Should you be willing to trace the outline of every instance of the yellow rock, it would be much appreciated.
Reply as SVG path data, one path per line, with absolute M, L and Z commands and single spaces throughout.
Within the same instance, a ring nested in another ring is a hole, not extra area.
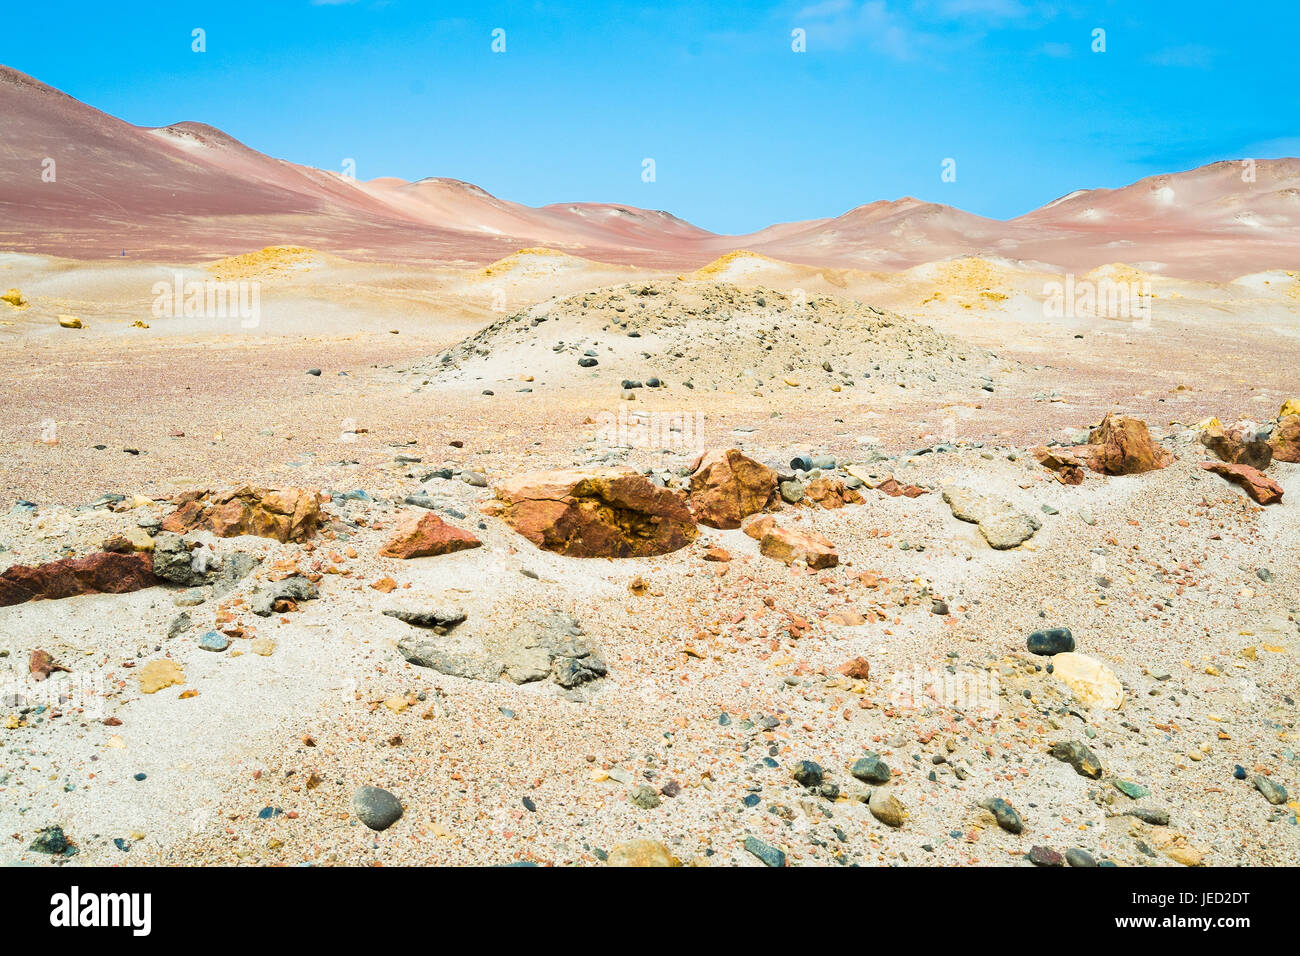
M 384 700 L 383 705 L 395 713 L 400 713 L 409 707 L 409 703 L 405 697 L 394 695 Z
M 80 318 L 70 315 L 58 315 L 58 323 L 61 327 L 71 329 L 82 329 L 84 326 Z
M 185 677 L 179 666 L 175 661 L 168 659 L 158 659 L 143 666 L 136 676 L 139 681 L 142 693 L 151 694 L 169 686 L 185 683 Z
M 0 301 L 3 301 L 17 308 L 25 308 L 28 304 L 23 298 L 21 292 L 16 288 L 12 288 L 0 296 Z
M 261 656 L 271 656 L 275 649 L 275 642 L 269 638 L 257 638 L 252 642 L 251 647 L 252 652 Z
M 20 719 L 16 714 L 11 714 L 6 716 L 4 723 L 4 729 L 11 730 L 18 729 L 21 725 Z
M 794 387 L 798 387 L 800 383 L 795 379 L 791 377 L 784 378 L 784 382 L 787 386 Z
M 1300 398 L 1290 398 L 1282 406 L 1278 416 L 1279 418 L 1287 416 L 1300 414 Z
M 149 324 L 141 320 L 137 320 L 132 323 L 131 328 L 135 328 L 146 329 L 150 328 Z
M 1117 709 L 1122 705 L 1124 697 L 1121 684 L 1113 672 L 1101 662 L 1085 655 L 1069 652 L 1052 656 L 1053 675 L 1070 689 L 1081 704 L 1090 708 Z
M 614 847 L 608 855 L 607 864 L 612 867 L 681 867 L 680 861 L 674 857 L 665 845 L 656 841 L 645 839 L 638 839 Z

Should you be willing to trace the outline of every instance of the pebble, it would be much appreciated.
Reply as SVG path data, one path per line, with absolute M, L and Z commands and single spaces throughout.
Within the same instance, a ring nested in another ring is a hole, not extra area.
M 1268 777 L 1263 775 L 1256 775 L 1252 781 L 1253 785 L 1265 798 L 1271 805 L 1281 805 L 1286 803 L 1288 798 L 1287 791 L 1281 785 L 1276 783 Z
M 1001 828 L 1013 834 L 1020 834 L 1023 829 L 1023 823 L 1020 816 L 1013 806 L 1004 799 L 1000 798 L 988 798 L 979 805 L 992 813 Z
M 1029 634 L 1026 644 L 1028 652 L 1041 656 L 1053 656 L 1057 654 L 1075 651 L 1076 643 L 1069 628 L 1061 627 L 1035 631 Z
M 1060 853 L 1050 847 L 1040 846 L 1033 846 L 1027 856 L 1030 862 L 1036 866 L 1045 867 L 1060 867 L 1064 865 L 1064 858 Z
M 809 788 L 819 786 L 823 782 L 824 774 L 823 768 L 815 762 L 805 760 L 797 762 L 792 771 L 794 779 L 803 786 Z
M 744 849 L 763 862 L 766 866 L 779 868 L 786 866 L 786 856 L 784 852 L 753 836 L 747 836 L 744 841 Z
M 882 823 L 893 828 L 902 827 L 905 817 L 904 805 L 884 788 L 878 788 L 872 792 L 868 803 L 868 807 L 873 816 Z
M 400 800 L 389 791 L 371 786 L 360 786 L 353 794 L 352 805 L 358 819 L 371 830 L 382 831 L 391 826 L 402 816 L 403 810 Z
M 1085 850 L 1078 848 L 1071 848 L 1065 852 L 1065 860 L 1068 865 L 1072 867 L 1097 867 L 1097 862 L 1091 854 Z
M 224 635 L 216 631 L 209 631 L 201 636 L 198 643 L 200 648 L 208 651 L 219 652 L 225 651 L 229 646 L 229 639 Z
M 643 784 L 632 789 L 629 794 L 629 798 L 633 804 L 643 809 L 650 810 L 659 807 L 662 802 L 658 793 L 650 786 Z
M 889 782 L 892 777 L 891 771 L 887 764 L 874 752 L 870 753 L 854 762 L 850 772 L 854 777 L 865 782 L 875 784 L 884 784 Z
M 1078 774 L 1095 779 L 1101 778 L 1102 770 L 1102 764 L 1094 752 L 1080 741 L 1056 742 L 1050 749 L 1050 755 L 1056 759 L 1070 764 Z

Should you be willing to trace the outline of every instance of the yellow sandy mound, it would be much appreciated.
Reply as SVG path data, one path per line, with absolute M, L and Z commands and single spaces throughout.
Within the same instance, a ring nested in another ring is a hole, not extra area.
M 977 301 L 982 309 L 987 308 L 989 302 L 999 303 L 1010 297 L 1002 290 L 1014 287 L 1019 277 L 1014 271 L 978 257 L 964 257 L 950 261 L 933 263 L 918 270 L 931 284 L 931 290 L 922 297 L 920 304 L 925 305 L 933 301 L 945 301 L 952 297 L 964 308 L 972 308 Z
M 207 268 L 221 281 L 232 281 L 262 279 L 272 277 L 279 273 L 295 271 L 320 254 L 307 247 L 289 246 L 271 246 L 258 251 L 225 258 L 211 264 Z
M 532 247 L 522 249 L 479 270 L 476 276 L 484 278 L 497 276 L 523 268 L 541 264 L 528 261 L 534 258 L 545 258 L 565 260 L 575 264 L 584 263 L 589 261 L 562 251 L 544 247 Z
M 694 280 L 707 280 L 719 278 L 728 273 L 732 264 L 740 260 L 754 260 L 758 262 L 775 264 L 780 265 L 779 261 L 747 250 L 736 250 L 723 255 L 697 270 L 688 277 Z

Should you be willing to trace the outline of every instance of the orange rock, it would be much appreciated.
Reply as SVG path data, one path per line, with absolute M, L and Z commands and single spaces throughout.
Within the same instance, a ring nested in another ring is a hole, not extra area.
M 903 496 L 914 499 L 922 494 L 928 493 L 926 489 L 913 485 L 901 485 L 891 476 L 876 486 L 876 490 L 893 497 Z
M 1272 444 L 1256 439 L 1256 428 L 1255 423 L 1240 421 L 1225 429 L 1216 422 L 1202 429 L 1198 439 L 1199 443 L 1208 449 L 1222 461 L 1245 465 L 1262 470 L 1271 464 L 1274 454 Z
M 1215 473 L 1243 487 L 1251 498 L 1262 505 L 1280 503 L 1283 496 L 1283 488 L 1254 467 L 1242 464 L 1211 462 L 1201 462 L 1201 468 Z
M 686 500 L 697 522 L 716 528 L 725 529 L 738 528 L 745 517 L 762 511 L 772 503 L 777 491 L 777 476 L 773 470 L 733 449 L 707 451 L 698 459 L 691 476 L 691 490 Z
M 1077 485 L 1082 483 L 1084 476 L 1083 468 L 1080 462 L 1071 456 L 1041 445 L 1030 450 L 1036 460 L 1046 468 L 1054 472 L 1056 479 L 1065 485 Z
M 703 557 L 704 561 L 723 562 L 729 562 L 732 556 L 729 551 L 717 546 L 712 546 L 707 549 Z
M 822 535 L 809 531 L 798 531 L 773 526 L 763 536 L 760 542 L 760 553 L 789 565 L 802 558 L 809 568 L 822 569 L 837 566 L 838 556 L 832 543 Z
M 864 657 L 856 657 L 844 663 L 837 668 L 837 672 L 856 680 L 869 680 L 870 668 L 869 662 Z
M 1123 475 L 1143 473 L 1164 468 L 1174 460 L 1174 456 L 1151 439 L 1147 425 L 1138 418 L 1108 413 L 1098 427 L 1090 432 L 1088 444 L 1077 449 L 1081 456 L 1087 455 L 1087 463 L 1092 470 L 1110 475 Z
M 805 497 L 825 509 L 835 509 L 843 507 L 847 504 L 861 504 L 865 499 L 855 490 L 849 488 L 840 480 L 822 476 L 808 483 L 805 488 Z
M 502 482 L 496 489 L 496 496 L 503 505 L 498 514 L 509 526 L 541 548 L 573 557 L 642 557 L 675 551 L 695 540 L 699 531 L 683 497 L 667 489 L 659 488 L 635 470 L 625 467 L 597 467 L 525 474 Z
M 397 586 L 396 582 L 392 577 L 385 576 L 370 584 L 371 588 L 382 593 L 391 593 Z
M 285 542 L 300 542 L 312 537 L 321 521 L 319 492 L 301 488 L 269 489 L 244 486 L 235 490 L 217 493 L 203 492 L 189 492 L 176 499 L 180 507 L 163 521 L 163 530 L 181 534 L 196 530 L 208 530 L 220 537 L 255 535 Z
M 754 539 L 761 541 L 763 537 L 771 528 L 775 527 L 776 519 L 769 515 L 767 515 L 745 523 L 742 528 L 745 534 Z
M 434 513 L 425 511 L 417 518 L 412 514 L 400 525 L 396 534 L 379 552 L 379 556 L 403 559 L 442 555 L 481 546 L 481 542 L 472 534 L 447 523 Z
M 1280 419 L 1270 439 L 1274 459 L 1287 462 L 1300 463 L 1300 414 L 1285 415 Z

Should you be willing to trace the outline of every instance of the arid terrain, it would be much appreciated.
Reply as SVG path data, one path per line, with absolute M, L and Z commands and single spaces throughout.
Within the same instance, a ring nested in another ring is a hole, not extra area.
M 1068 865 L 1300 865 L 1300 520 L 1300 266 L 1295 199 L 1300 159 L 1263 163 L 1252 194 L 1231 162 L 1120 190 L 1078 195 L 982 233 L 955 209 L 863 206 L 838 220 L 776 226 L 750 237 L 714 236 L 667 215 L 615 207 L 520 208 L 446 181 L 356 183 L 261 156 L 210 128 L 137 129 L 7 70 L 0 78 L 6 117 L 32 124 L 33 158 L 60 134 L 79 141 L 121 223 L 84 198 L 44 202 L 0 161 L 0 676 L 0 863 L 296 865 L 303 864 Z M 172 177 L 221 202 L 183 221 L 146 200 Z M 1079 304 L 1091 293 L 1130 295 L 1118 308 Z M 1154 225 L 1141 206 L 1153 196 L 1170 210 Z M 124 154 L 137 174 L 113 178 Z

